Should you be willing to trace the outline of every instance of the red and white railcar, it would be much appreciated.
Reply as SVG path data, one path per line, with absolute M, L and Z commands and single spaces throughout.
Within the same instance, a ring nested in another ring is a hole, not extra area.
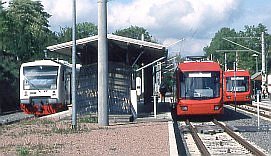
M 250 76 L 249 71 L 245 70 L 235 70 L 237 71 L 231 70 L 229 70 L 224 72 L 224 103 L 227 104 L 250 104 L 252 103 L 251 96 L 251 91 Z
M 21 65 L 20 72 L 20 107 L 24 112 L 28 114 L 43 115 L 53 114 L 67 109 L 67 105 L 71 103 L 71 66 L 68 62 L 60 60 L 59 61 L 47 60 L 36 60 L 38 61 L 24 63 Z
M 201 59 L 190 61 L 185 61 L 179 64 L 176 71 L 176 98 L 177 100 L 175 108 L 178 116 L 193 115 L 214 115 L 223 114 L 223 92 L 222 90 L 223 74 L 219 64 L 215 62 L 211 61 L 205 61 Z

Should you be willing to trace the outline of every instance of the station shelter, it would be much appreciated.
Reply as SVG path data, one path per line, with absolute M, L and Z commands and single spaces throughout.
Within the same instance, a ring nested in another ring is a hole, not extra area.
M 165 61 L 160 58 L 166 58 L 167 54 L 165 46 L 158 44 L 129 38 L 110 34 L 107 35 L 108 51 L 108 87 L 109 114 L 136 114 L 138 113 L 136 109 L 137 105 L 137 99 L 140 94 L 136 93 L 136 77 L 143 76 L 141 84 L 145 84 L 141 87 L 143 91 L 141 96 L 144 97 L 144 105 L 153 105 L 152 99 L 154 87 L 153 77 L 155 72 L 152 65 L 141 68 L 145 65 L 158 61 L 156 60 Z M 76 97 L 78 113 L 82 114 L 87 113 L 97 113 L 98 109 L 98 69 L 97 65 L 98 55 L 98 36 L 94 36 L 76 40 L 76 55 L 77 62 L 81 64 L 80 72 L 78 73 L 76 82 L 77 86 L 77 92 Z M 57 53 L 70 56 L 72 55 L 72 41 L 64 43 L 58 44 L 47 47 L 47 49 L 51 52 Z M 138 71 L 139 67 L 143 70 Z

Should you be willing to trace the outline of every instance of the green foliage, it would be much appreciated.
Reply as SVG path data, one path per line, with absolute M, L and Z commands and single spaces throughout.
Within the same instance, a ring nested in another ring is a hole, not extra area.
M 1 37 L 0 42 L 0 46 L 1 52 L 4 46 L 3 40 L 4 38 L 3 37 L 3 33 L 5 29 L 4 22 L 5 22 L 5 18 L 3 17 L 5 17 L 5 13 L 6 13 L 4 9 L 3 8 L 2 3 L 4 3 L 0 0 L 0 33 Z
M 144 35 L 144 41 L 152 42 L 157 43 L 157 41 L 153 40 L 152 37 L 146 29 L 142 27 L 134 26 L 130 26 L 129 28 L 121 29 L 114 32 L 113 34 L 125 37 L 127 37 L 135 39 L 141 40 L 141 37 L 143 33 Z
M 49 30 L 48 19 L 50 15 L 44 11 L 44 9 L 40 1 L 24 0 L 11 0 L 7 8 L 3 9 L 2 5 L 0 5 L 0 36 L 1 34 L 0 43 L 0 83 L 1 81 L 0 90 L 0 97 L 1 103 L 0 107 L 14 106 L 14 105 L 18 106 L 19 92 L 19 69 L 22 62 L 27 62 L 32 60 L 39 59 L 43 58 L 43 50 L 52 42 L 54 34 Z
M 82 22 L 84 23 L 78 23 L 76 26 L 77 31 L 76 34 L 76 39 L 79 39 L 96 35 L 98 34 L 98 28 L 95 24 L 87 22 Z M 63 27 L 65 28 L 60 27 L 60 32 L 56 33 L 56 34 L 58 38 L 58 42 L 60 43 L 70 41 L 72 40 L 72 28 L 70 27 Z
M 19 89 L 19 81 L 18 77 L 19 73 L 19 65 L 15 62 L 11 60 L 5 59 L 0 60 L 0 85 L 0 96 L 1 104 L 5 104 L 2 106 L 0 104 L 0 107 L 6 111 L 8 111 L 18 107 Z
M 79 123 L 98 123 L 98 117 L 90 115 L 91 116 L 86 116 L 88 115 L 84 116 L 80 118 L 79 119 Z
M 43 55 L 43 51 L 48 44 L 49 43 L 48 39 L 49 39 L 50 32 L 48 23 L 48 19 L 50 16 L 46 11 L 45 13 L 43 6 L 40 1 L 22 0 L 14 0 L 10 2 L 10 3 L 6 13 L 6 18 L 7 22 L 5 23 L 7 30 L 4 34 L 6 37 L 5 41 L 6 43 L 6 50 L 18 56 L 20 60 L 24 61 L 33 60 L 32 57 L 37 58 L 37 56 Z
M 235 46 L 232 44 L 222 39 L 225 37 L 232 37 L 236 36 L 236 33 L 234 29 L 226 28 L 222 28 L 216 33 L 210 44 L 210 46 L 204 47 L 205 55 L 206 56 L 210 56 L 212 53 L 214 60 L 217 60 L 222 63 L 223 61 L 224 63 L 224 57 L 223 53 L 219 52 L 216 52 L 216 50 L 231 50 L 235 49 Z M 235 55 L 232 53 L 231 53 L 227 55 L 228 62 L 229 61 L 233 60 L 234 57 L 235 59 Z M 230 61 L 229 64 L 231 64 Z
M 26 147 L 19 147 L 15 150 L 17 151 L 17 155 L 22 156 L 26 156 L 30 154 L 30 152 L 28 148 Z
M 261 53 L 261 42 L 260 38 L 262 32 L 265 32 L 265 41 L 267 48 L 265 49 L 269 49 L 269 46 L 271 42 L 270 39 L 270 35 L 266 33 L 267 29 L 265 25 L 260 24 L 257 26 L 247 26 L 249 25 L 244 26 L 244 30 L 242 31 L 237 32 L 233 29 L 227 28 L 223 28 L 221 29 L 216 33 L 209 46 L 205 47 L 204 46 L 205 55 L 209 57 L 212 53 L 214 60 L 218 61 L 222 64 L 224 64 L 224 53 L 222 52 L 218 52 L 215 50 L 245 50 L 245 49 L 237 45 L 231 43 L 225 40 L 222 38 L 226 38 L 232 41 L 249 48 L 257 51 Z M 243 52 L 238 52 L 238 68 L 241 69 L 245 69 L 250 71 L 250 73 L 254 73 L 256 69 L 255 60 L 255 59 L 252 55 L 255 53 L 251 51 L 247 51 Z M 233 69 L 233 65 L 235 61 L 236 56 L 235 58 L 236 53 L 234 51 L 232 52 L 227 53 L 227 61 L 228 69 Z M 270 55 L 267 55 L 267 64 L 271 64 L 269 60 Z M 258 60 L 261 60 L 261 56 L 258 56 Z M 260 68 L 261 61 L 258 61 Z

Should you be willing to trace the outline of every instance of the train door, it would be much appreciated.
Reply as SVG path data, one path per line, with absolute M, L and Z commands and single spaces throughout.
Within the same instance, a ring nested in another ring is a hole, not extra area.
M 68 72 L 66 74 L 65 72 L 64 79 L 64 86 L 65 98 L 66 104 L 71 104 L 71 74 L 72 73 Z

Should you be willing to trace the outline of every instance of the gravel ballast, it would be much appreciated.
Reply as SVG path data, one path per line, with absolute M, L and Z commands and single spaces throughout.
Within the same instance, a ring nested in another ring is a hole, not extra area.
M 251 132 L 240 132 L 241 136 L 251 142 L 255 144 L 259 147 L 263 149 L 268 152 L 268 155 L 271 155 L 271 141 L 270 143 L 271 137 L 271 122 L 270 120 L 266 120 L 262 118 L 260 118 L 260 125 L 270 126 L 269 127 L 269 131 Z M 228 125 L 233 126 L 257 126 L 258 124 L 257 116 L 247 113 L 244 112 L 238 109 L 237 108 L 237 112 L 236 112 L 232 109 L 225 109 L 225 113 L 222 120 L 224 120 L 223 122 Z

